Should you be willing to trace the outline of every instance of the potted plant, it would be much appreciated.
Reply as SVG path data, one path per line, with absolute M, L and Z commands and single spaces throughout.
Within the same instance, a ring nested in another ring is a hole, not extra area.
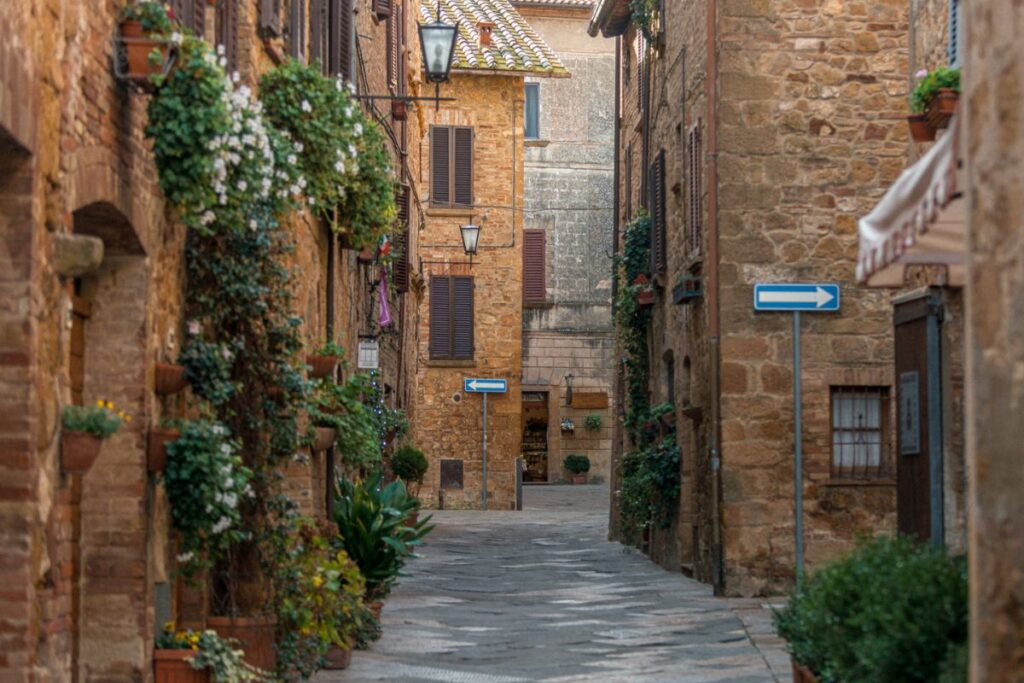
M 180 392 L 185 389 L 188 383 L 185 376 L 185 366 L 177 364 L 163 363 L 157 362 L 155 368 L 155 392 L 162 396 L 175 394 Z
M 313 353 L 307 356 L 306 363 L 310 368 L 309 373 L 309 377 L 317 379 L 322 378 L 332 374 L 342 358 L 345 356 L 345 350 L 341 346 L 329 341 L 322 346 Z
M 944 668 L 956 666 L 957 648 L 967 640 L 967 570 L 965 557 L 950 558 L 943 549 L 904 538 L 881 537 L 864 543 L 846 557 L 814 572 L 790 598 L 786 607 L 774 615 L 776 630 L 786 640 L 794 663 L 794 681 L 865 681 L 870 680 L 936 682 Z
M 633 283 L 635 290 L 635 296 L 637 305 L 642 306 L 649 306 L 655 304 L 655 296 L 653 288 L 645 274 L 640 274 L 635 279 Z
M 70 405 L 65 407 L 62 412 L 61 465 L 65 472 L 84 474 L 91 468 L 98 456 L 104 440 L 117 432 L 123 422 L 131 422 L 131 417 L 120 411 L 110 401 L 98 400 L 94 406 L 84 406 Z
M 960 90 L 960 68 L 941 67 L 930 72 L 923 70 L 916 74 L 918 81 L 911 95 L 911 115 L 908 119 L 913 139 L 919 142 L 931 141 L 935 139 L 937 131 L 946 127 L 955 112 Z
M 333 446 L 337 437 L 337 431 L 336 427 L 328 425 L 326 426 L 318 424 L 314 425 L 315 433 L 315 437 L 311 446 L 315 452 L 321 452 L 325 451 Z
M 214 630 L 206 630 L 201 632 L 189 630 L 175 632 L 173 622 L 164 625 L 164 631 L 156 640 L 154 652 L 154 670 L 156 683 L 208 683 L 211 679 L 215 681 L 269 681 L 269 672 L 252 666 L 245 661 L 245 654 L 237 641 L 220 637 Z
M 410 493 L 414 498 L 418 498 L 418 492 L 423 482 L 426 473 L 429 467 L 429 462 L 422 451 L 410 445 L 406 445 L 400 448 L 391 456 L 390 467 L 395 476 L 405 483 Z M 406 520 L 414 526 L 418 520 L 418 508 Z
M 586 455 L 570 454 L 565 457 L 563 464 L 564 469 L 570 473 L 573 485 L 582 485 L 587 483 L 587 474 L 590 470 L 591 464 L 589 459 Z
M 560 424 L 560 428 L 563 433 L 570 433 L 574 432 L 575 428 L 574 421 L 570 418 L 563 418 Z
M 703 293 L 701 276 L 692 275 L 680 275 L 674 285 L 672 293 L 673 303 L 677 305 L 684 304 L 688 304 L 701 297 Z
M 602 419 L 600 414 L 596 413 L 591 413 L 585 419 L 584 424 L 585 428 L 589 431 L 595 432 L 600 430 L 602 426 Z
M 150 427 L 147 437 L 147 470 L 151 473 L 158 473 L 164 470 L 166 463 L 168 444 L 172 443 L 180 437 L 181 432 L 176 423 L 172 421 L 162 420 L 157 427 Z
M 173 27 L 172 16 L 164 6 L 157 2 L 145 1 L 129 5 L 125 7 L 119 27 L 119 39 L 125 64 L 125 70 L 122 76 L 128 79 L 146 81 L 151 75 L 164 73 L 170 62 L 170 42 L 155 36 L 171 33 Z

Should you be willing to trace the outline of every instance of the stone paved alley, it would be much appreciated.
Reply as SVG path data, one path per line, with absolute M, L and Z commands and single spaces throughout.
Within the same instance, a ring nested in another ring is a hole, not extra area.
M 784 680 L 790 666 L 781 641 L 771 633 L 770 609 L 763 601 L 715 599 L 707 586 L 660 568 L 638 553 L 606 540 L 608 488 L 603 486 L 527 487 L 523 513 L 435 512 L 437 527 L 406 577 L 387 602 L 383 613 L 384 636 L 369 652 L 356 652 L 350 670 L 318 674 L 317 683 L 360 681 L 492 683 L 545 682 L 767 682 Z

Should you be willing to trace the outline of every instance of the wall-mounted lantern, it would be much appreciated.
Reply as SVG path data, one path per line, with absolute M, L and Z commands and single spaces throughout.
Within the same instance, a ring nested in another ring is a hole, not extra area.
M 569 372 L 564 377 L 566 384 L 567 388 L 566 393 L 566 405 L 570 407 L 572 406 L 573 394 L 573 383 L 574 377 L 573 373 Z
M 441 21 L 440 3 L 438 3 L 437 21 L 419 26 L 419 34 L 424 65 L 427 81 L 436 84 L 443 83 L 449 80 L 457 33 L 457 25 L 447 24 Z
M 477 254 L 480 232 L 480 226 L 473 224 L 460 225 L 460 230 L 465 254 L 471 256 Z

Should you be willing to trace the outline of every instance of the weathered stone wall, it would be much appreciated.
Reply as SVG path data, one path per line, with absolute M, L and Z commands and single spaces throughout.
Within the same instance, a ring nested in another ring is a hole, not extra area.
M 509 393 L 489 397 L 488 493 L 490 509 L 509 509 L 515 504 L 515 460 L 519 456 L 521 437 L 520 379 L 522 372 L 522 221 L 517 208 L 523 206 L 522 76 L 470 76 L 455 72 L 449 84 L 441 88 L 441 96 L 455 96 L 456 102 L 441 103 L 440 111 L 422 110 L 428 123 L 474 127 L 474 209 L 425 209 L 426 218 L 418 233 L 418 251 L 428 289 L 431 275 L 461 274 L 474 276 L 475 348 L 473 361 L 432 361 L 429 356 L 429 293 L 420 298 L 416 391 L 416 417 L 413 439 L 427 455 L 431 465 L 419 495 L 426 505 L 437 505 L 441 458 L 464 460 L 464 488 L 445 490 L 445 507 L 480 507 L 482 484 L 482 416 L 480 395 L 462 393 L 464 376 L 508 378 Z M 459 226 L 473 219 L 481 226 L 480 247 L 470 268 L 462 247 Z M 416 144 L 422 157 L 418 189 L 420 198 L 429 195 L 429 130 L 425 125 Z
M 1024 109 L 1024 46 L 1019 39 L 1024 26 L 1024 6 L 996 0 L 964 2 L 966 33 L 966 122 L 964 142 L 969 171 L 969 248 L 967 302 L 967 406 L 970 497 L 971 619 L 971 682 L 1005 683 L 1020 680 L 1024 666 L 1024 520 L 1024 469 L 1021 465 L 1022 415 L 1024 408 L 1024 381 L 1020 378 L 1024 360 L 1024 319 L 1019 313 L 1019 297 L 1024 288 L 1024 209 L 1021 190 L 1024 185 L 1024 141 L 1021 114 Z
M 539 140 L 526 140 L 524 228 L 546 230 L 547 303 L 530 306 L 524 310 L 523 383 L 544 391 L 560 410 L 550 412 L 548 434 L 548 477 L 552 482 L 565 476 L 560 463 L 566 454 L 583 453 L 591 459 L 591 476 L 609 478 L 614 405 L 595 411 L 565 407 L 565 401 L 556 401 L 565 389 L 564 377 L 572 372 L 577 390 L 602 393 L 613 399 L 613 367 L 611 311 L 614 145 L 614 43 L 591 40 L 586 34 L 588 10 L 520 7 L 521 13 L 559 57 L 572 76 L 568 79 L 526 79 L 540 86 Z M 602 429 L 591 433 L 582 427 L 585 417 L 594 411 L 602 416 Z M 573 433 L 562 433 L 558 425 L 564 417 L 573 419 L 577 428 Z

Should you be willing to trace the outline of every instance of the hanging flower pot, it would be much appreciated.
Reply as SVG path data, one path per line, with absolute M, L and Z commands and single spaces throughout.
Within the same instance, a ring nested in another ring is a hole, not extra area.
M 925 113 L 929 125 L 935 130 L 940 130 L 948 127 L 949 123 L 955 112 L 959 97 L 959 93 L 951 88 L 941 88 L 926 106 Z
M 907 116 L 911 139 L 916 142 L 933 142 L 936 138 L 936 130 L 930 126 L 926 115 L 922 114 Z
M 312 354 L 307 356 L 306 363 L 311 369 L 309 373 L 311 378 L 320 378 L 328 376 L 333 372 L 339 361 L 339 357 L 335 355 L 326 355 Z
M 152 473 L 162 472 L 165 468 L 167 457 L 167 446 L 177 440 L 181 434 L 179 429 L 155 427 L 149 430 L 147 437 L 147 470 Z
M 152 38 L 145 30 L 141 21 L 133 19 L 126 19 L 120 23 L 118 40 L 121 48 L 118 76 L 126 80 L 147 81 L 151 76 L 168 72 L 172 62 L 171 45 L 165 41 Z M 151 58 L 155 50 L 159 55 L 159 59 Z
M 62 434 L 61 443 L 61 466 L 66 473 L 85 474 L 92 466 L 98 457 L 103 443 L 103 438 L 89 432 L 64 430 Z
M 571 480 L 573 485 L 585 485 L 587 482 L 589 476 L 585 473 L 578 474 L 572 474 Z
M 196 655 L 196 651 L 189 649 L 154 649 L 153 658 L 155 683 L 210 683 L 211 673 L 209 668 L 199 670 L 193 669 L 189 660 Z
M 636 295 L 636 301 L 639 306 L 652 306 L 655 302 L 655 295 L 653 289 L 646 288 L 644 289 L 637 290 Z
M 183 365 L 164 363 L 157 363 L 155 374 L 155 390 L 158 395 L 172 395 L 181 392 L 187 385 L 185 378 L 185 369 Z
M 408 117 L 407 103 L 405 100 L 393 99 L 391 103 L 392 118 L 397 121 L 406 121 Z
M 326 670 L 341 670 L 346 669 L 351 665 L 353 645 L 351 642 L 348 648 L 344 649 L 335 645 L 331 645 L 324 657 L 324 663 L 323 668 Z
M 318 452 L 324 451 L 331 447 L 335 442 L 337 431 L 335 427 L 324 427 L 318 426 L 315 428 L 316 434 L 313 446 L 313 449 Z
M 376 250 L 375 246 L 364 246 L 357 255 L 358 262 L 362 264 L 372 264 L 376 257 Z

